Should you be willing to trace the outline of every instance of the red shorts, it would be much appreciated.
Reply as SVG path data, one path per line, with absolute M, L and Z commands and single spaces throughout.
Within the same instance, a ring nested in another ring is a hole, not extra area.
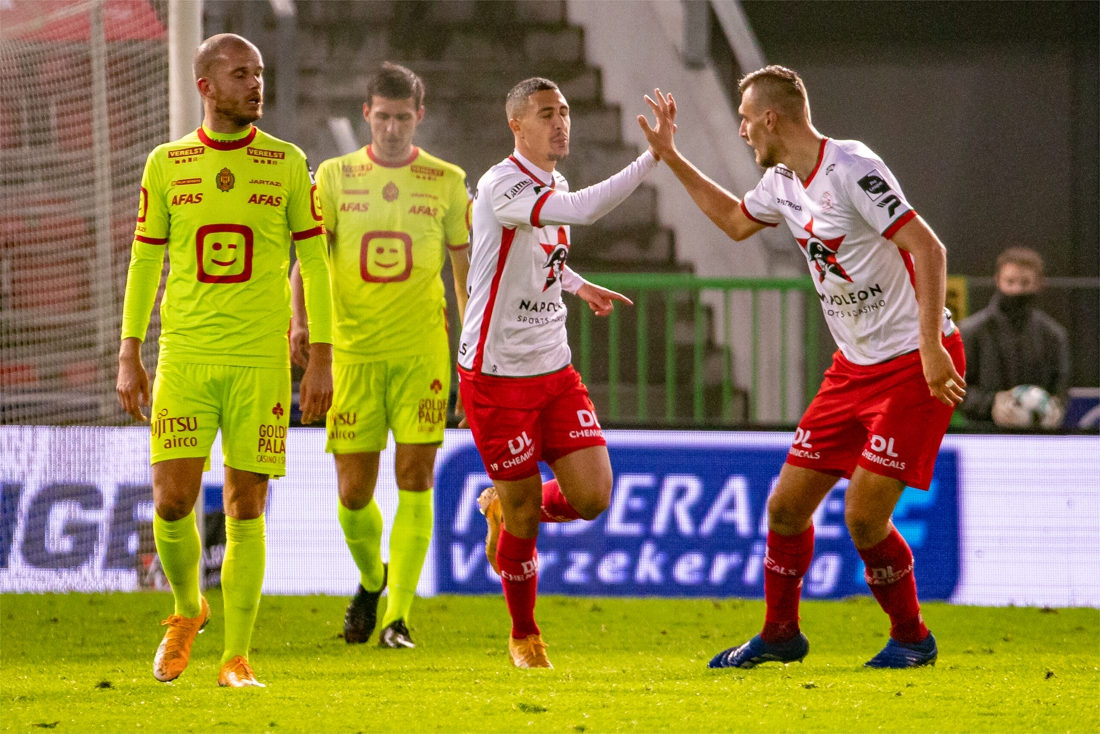
M 551 374 L 527 378 L 512 378 L 478 374 L 459 368 L 460 391 L 467 420 L 490 479 L 506 481 L 520 480 L 539 473 L 538 461 L 553 462 L 582 448 L 606 445 L 593 405 L 579 375 L 571 365 Z
M 930 395 L 918 350 L 879 364 L 856 365 L 837 352 L 820 389 L 803 416 L 786 461 L 792 465 L 849 478 L 857 465 L 873 473 L 897 479 L 912 487 L 927 490 L 930 484 L 938 450 L 954 410 Z M 965 359 L 961 335 L 957 331 L 943 340 L 959 374 L 965 374 Z

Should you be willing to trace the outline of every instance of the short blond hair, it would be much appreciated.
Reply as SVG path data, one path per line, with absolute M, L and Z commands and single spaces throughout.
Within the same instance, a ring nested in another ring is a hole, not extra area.
M 739 89 L 742 96 L 749 87 L 755 87 L 762 93 L 764 105 L 778 107 L 785 115 L 795 120 L 805 119 L 808 108 L 808 98 L 803 80 L 794 70 L 778 65 L 770 65 L 745 75 L 739 82 Z

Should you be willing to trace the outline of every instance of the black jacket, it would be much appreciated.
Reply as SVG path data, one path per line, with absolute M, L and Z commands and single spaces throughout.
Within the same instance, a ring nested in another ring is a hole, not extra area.
M 966 396 L 959 409 L 971 420 L 990 421 L 995 393 L 1021 385 L 1036 385 L 1065 400 L 1069 388 L 1070 368 L 1067 331 L 1043 311 L 1033 308 L 1017 315 L 1010 315 L 1001 308 L 1001 295 L 998 291 L 988 306 L 960 322 L 966 358 Z

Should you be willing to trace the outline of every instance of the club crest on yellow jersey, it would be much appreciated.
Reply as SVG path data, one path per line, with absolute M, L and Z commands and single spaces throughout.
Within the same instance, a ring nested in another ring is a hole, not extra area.
M 228 192 L 235 186 L 235 175 L 225 166 L 219 173 L 216 179 L 216 185 L 219 190 L 223 192 Z
M 385 201 L 390 202 L 394 201 L 398 198 L 400 191 L 394 182 L 390 181 L 383 189 L 383 197 Z

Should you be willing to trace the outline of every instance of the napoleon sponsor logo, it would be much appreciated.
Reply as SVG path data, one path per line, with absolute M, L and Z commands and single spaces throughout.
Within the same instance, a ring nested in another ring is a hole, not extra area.
M 265 459 L 260 457 L 264 454 L 273 455 L 285 454 L 286 446 L 287 427 L 280 425 L 262 424 L 259 428 L 257 449 L 258 455 L 256 460 L 265 463 L 282 463 L 283 457 L 270 456 Z M 277 457 L 279 461 L 274 461 Z
M 162 448 L 167 449 L 197 446 L 197 438 L 194 434 L 197 430 L 199 425 L 197 416 L 183 416 L 179 417 L 169 416 L 167 409 L 160 411 L 151 423 L 151 432 L 153 441 L 162 441 Z
M 565 306 L 563 302 L 541 301 L 533 301 L 524 299 L 520 301 L 519 308 L 520 310 L 534 313 L 557 312 L 564 310 Z
M 369 211 L 369 202 L 342 202 L 340 206 L 340 212 L 365 212 Z
M 418 178 L 433 180 L 444 176 L 445 171 L 442 169 L 433 168 L 421 165 L 411 165 L 410 168 L 411 173 Z
M 792 171 L 782 166 L 776 166 L 774 169 L 777 174 L 787 178 L 793 180 L 794 175 Z
M 199 192 L 196 193 L 178 194 L 172 197 L 171 206 L 178 206 L 188 204 L 200 204 L 203 200 L 203 193 Z
M 171 184 L 173 186 L 181 186 L 190 185 L 201 184 L 202 180 L 201 178 L 188 178 L 172 181 Z
M 838 295 L 827 295 L 819 293 L 819 298 L 821 302 L 829 305 L 839 306 L 844 305 L 857 305 L 883 293 L 883 288 L 877 283 L 866 289 L 862 289 L 854 293 L 849 292 Z
M 506 199 L 511 200 L 515 198 L 520 193 L 535 183 L 529 179 L 525 179 L 511 188 L 509 191 L 504 194 Z
M 274 207 L 279 207 L 282 203 L 282 196 L 276 196 L 265 194 L 252 194 L 248 200 L 248 204 L 266 205 Z
M 341 166 L 342 176 L 351 178 L 364 176 L 373 170 L 373 164 L 369 163 L 362 163 L 364 164 L 344 165 Z
M 432 217 L 434 218 L 437 214 L 439 208 L 422 205 L 412 205 L 408 211 L 408 214 L 415 215 L 422 215 Z
M 795 203 L 780 197 L 776 197 L 776 203 L 789 207 L 796 211 L 802 211 L 802 207 Z
M 172 150 L 168 151 L 167 155 L 169 159 L 184 158 L 188 158 L 204 154 L 205 150 L 205 146 L 197 146 L 187 148 Z
M 274 181 L 259 179 L 251 179 L 249 182 L 250 185 L 263 185 L 277 187 L 282 187 L 282 183 Z
M 431 432 L 444 423 L 447 405 L 447 400 L 440 398 L 426 398 L 420 400 L 418 404 L 418 432 Z
M 285 159 L 285 152 L 251 147 L 248 147 L 246 152 L 250 156 L 255 158 L 264 159 L 281 160 Z
M 872 201 L 876 201 L 891 188 L 881 174 L 875 170 L 873 170 L 858 181 L 858 185 Z

